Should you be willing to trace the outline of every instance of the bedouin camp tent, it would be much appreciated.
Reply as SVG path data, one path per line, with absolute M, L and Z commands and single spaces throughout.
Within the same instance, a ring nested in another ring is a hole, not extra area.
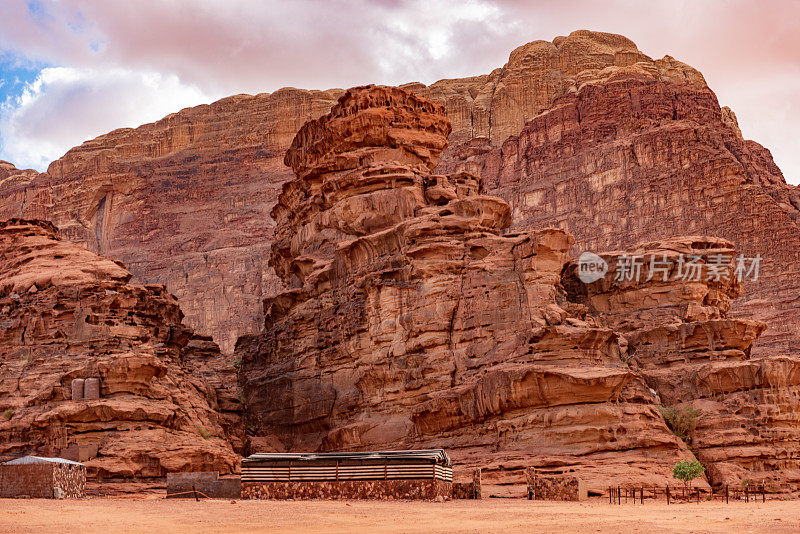
M 242 482 L 336 481 L 353 480 L 379 480 L 436 479 L 452 483 L 452 463 L 445 451 L 440 449 L 422 450 L 329 453 L 256 453 L 242 460 Z

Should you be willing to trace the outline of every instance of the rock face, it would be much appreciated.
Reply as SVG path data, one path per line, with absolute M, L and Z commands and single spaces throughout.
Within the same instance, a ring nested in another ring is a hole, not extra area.
M 506 69 L 515 68 L 534 80 L 553 75 L 560 81 L 550 103 L 517 134 L 506 139 L 474 140 L 454 148 L 450 158 L 443 158 L 443 170 L 481 173 L 488 191 L 507 200 L 512 207 L 513 228 L 523 229 L 545 225 L 561 226 L 577 238 L 573 252 L 624 249 L 643 242 L 683 235 L 713 235 L 730 240 L 744 255 L 763 257 L 760 279 L 746 282 L 744 296 L 733 303 L 732 316 L 755 318 L 771 325 L 754 348 L 760 354 L 777 355 L 796 350 L 800 325 L 800 285 L 797 281 L 800 258 L 800 196 L 796 187 L 788 186 L 768 151 L 755 142 L 743 140 L 733 112 L 721 106 L 698 72 L 668 56 L 656 62 L 633 53 L 632 43 L 605 39 L 602 35 L 583 32 L 571 36 L 588 49 L 565 61 L 566 40 L 532 47 L 523 61 L 514 61 L 514 53 Z M 592 67 L 581 63 L 604 57 Z M 602 50 L 611 50 L 608 54 L 594 55 Z
M 745 296 L 732 304 L 732 315 L 754 317 L 773 325 L 755 345 L 756 353 L 779 354 L 795 348 L 800 325 L 798 275 L 800 190 L 786 184 L 766 149 L 756 143 L 743 140 L 733 112 L 720 106 L 699 72 L 669 57 L 652 61 L 623 36 L 578 30 L 565 37 L 529 43 L 512 52 L 506 65 L 487 75 L 406 86 L 419 95 L 444 104 L 453 127 L 449 148 L 442 154 L 440 172 L 470 171 L 484 177 L 487 190 L 510 203 L 514 230 L 561 225 L 577 238 L 572 251 L 623 249 L 644 241 L 688 234 L 720 235 L 732 241 L 742 253 L 764 256 L 764 272 L 759 281 L 747 284 Z M 41 175 L 0 164 L 0 216 L 51 219 L 66 237 L 92 250 L 125 261 L 139 282 L 164 284 L 178 298 L 189 326 L 213 338 L 229 353 L 240 334 L 257 332 L 261 325 L 261 299 L 274 295 L 282 285 L 266 263 L 275 223 L 269 216 L 282 184 L 292 176 L 281 160 L 296 132 L 306 121 L 326 114 L 342 92 L 283 89 L 271 94 L 233 96 L 208 106 L 187 109 L 141 128 L 117 130 L 73 149 Z
M 135 286 L 128 283 L 132 275 L 118 262 L 107 259 L 58 237 L 56 228 L 50 223 L 13 219 L 0 223 L 0 456 L 68 454 L 76 449 L 89 456 L 87 463 L 90 473 L 98 476 L 149 477 L 182 470 L 234 470 L 238 458 L 230 444 L 237 436 L 226 434 L 226 428 L 241 427 L 241 423 L 233 420 L 237 408 L 231 404 L 219 406 L 226 396 L 217 393 L 236 386 L 207 383 L 197 371 L 208 361 L 217 361 L 222 357 L 216 347 L 205 345 L 203 360 L 190 330 L 181 324 L 182 314 L 175 299 L 161 285 Z M 98 395 L 91 395 L 91 385 L 99 379 Z M 73 379 L 85 379 L 83 388 L 73 386 Z
M 48 172 L 19 171 L 0 161 L 0 218 L 21 217 L 50 220 L 57 225 L 62 236 L 98 253 L 124 261 L 139 283 L 164 284 L 178 299 L 189 326 L 213 338 L 230 354 L 238 334 L 258 331 L 263 319 L 260 301 L 276 292 L 280 284 L 265 262 L 274 226 L 269 214 L 284 181 L 292 175 L 282 162 L 286 149 L 303 122 L 327 112 L 341 91 L 320 92 L 284 89 L 271 94 L 233 96 L 214 103 L 185 110 L 137 129 L 119 129 L 78 146 L 50 165 Z
M 627 338 L 629 358 L 650 387 L 656 390 L 664 404 L 671 407 L 690 406 L 700 411 L 696 427 L 688 436 L 693 449 L 706 468 L 710 483 L 738 485 L 744 480 L 769 483 L 771 487 L 782 490 L 797 488 L 800 476 L 800 356 L 788 354 L 760 357 L 752 355 L 752 345 L 767 325 L 757 321 L 729 318 L 731 299 L 740 295 L 741 287 L 735 272 L 740 263 L 731 242 L 718 238 L 691 237 L 647 243 L 628 251 L 601 254 L 609 266 L 609 274 L 590 284 L 580 283 L 574 261 L 565 272 L 564 283 L 571 300 L 587 305 L 590 313 Z M 630 267 L 639 261 L 641 273 L 635 276 Z M 692 268 L 687 261 L 694 257 Z
M 512 223 L 508 203 L 484 194 L 480 178 L 466 173 L 440 175 L 432 173 L 451 129 L 443 107 L 401 89 L 370 86 L 347 91 L 328 115 L 304 125 L 285 156 L 297 177 L 286 184 L 272 214 L 278 224 L 270 262 L 287 289 L 265 303 L 265 333 L 240 339 L 237 348 L 248 411 L 254 422 L 252 445 L 260 450 L 346 450 L 443 446 L 461 468 L 481 467 L 487 483 L 522 482 L 526 466 L 578 474 L 597 490 L 616 479 L 637 483 L 665 483 L 674 462 L 692 454 L 667 428 L 644 381 L 624 363 L 625 349 L 615 332 L 584 319 L 586 307 L 568 303 L 558 283 L 573 239 L 560 228 L 500 235 Z

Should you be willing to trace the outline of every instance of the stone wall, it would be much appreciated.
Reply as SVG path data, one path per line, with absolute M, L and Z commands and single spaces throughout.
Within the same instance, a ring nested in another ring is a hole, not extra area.
M 412 480 L 339 481 L 275 482 L 242 482 L 242 498 L 249 499 L 374 499 L 383 500 L 406 499 L 433 500 L 439 497 L 443 498 L 452 496 L 453 483 L 434 479 L 418 479 Z
M 85 467 L 66 464 L 36 463 L 32 464 L 12 465 L 0 465 L 0 498 L 28 497 L 33 498 L 82 498 L 85 494 L 85 486 L 86 472 Z
M 167 473 L 166 490 L 168 498 L 193 498 L 195 491 L 212 498 L 237 499 L 241 497 L 242 486 L 240 477 L 219 478 L 218 472 L 185 472 L 181 473 Z
M 85 496 L 86 478 L 86 467 L 69 464 L 53 464 L 52 482 L 54 491 L 53 496 L 59 498 L 81 498 Z
M 541 475 L 531 468 L 527 468 L 526 474 L 528 493 L 529 499 L 540 500 L 575 501 L 584 500 L 588 498 L 588 492 L 585 482 L 581 479 L 575 476 L 559 474 L 560 475 Z
M 468 482 L 453 482 L 452 499 L 482 499 L 481 469 L 474 469 L 473 474 L 472 481 Z

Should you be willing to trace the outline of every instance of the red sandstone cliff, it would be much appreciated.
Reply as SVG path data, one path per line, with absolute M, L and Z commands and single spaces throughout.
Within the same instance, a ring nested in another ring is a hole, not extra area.
M 327 211 L 336 220 L 356 221 L 314 236 L 315 253 L 353 232 L 371 234 L 381 224 L 398 224 L 414 211 L 438 210 L 455 201 L 454 230 L 476 216 L 473 197 L 494 194 L 511 205 L 507 212 L 513 233 L 556 225 L 571 232 L 577 239 L 572 246 L 564 231 L 533 232 L 525 247 L 565 262 L 568 250 L 611 250 L 684 234 L 721 236 L 747 255 L 762 254 L 761 278 L 707 318 L 665 316 L 634 328 L 627 321 L 644 313 L 636 305 L 613 312 L 618 323 L 605 341 L 585 334 L 605 330 L 564 300 L 550 308 L 558 271 L 535 262 L 528 266 L 554 280 L 541 285 L 537 298 L 512 310 L 540 309 L 553 338 L 520 339 L 516 330 L 479 311 L 518 293 L 527 282 L 512 281 L 502 276 L 508 263 L 502 245 L 462 266 L 470 281 L 491 288 L 491 300 L 467 287 L 454 323 L 442 326 L 438 308 L 414 310 L 436 331 L 456 334 L 444 345 L 481 347 L 481 339 L 491 331 L 518 348 L 504 354 L 510 366 L 523 364 L 514 350 L 539 343 L 533 353 L 563 354 L 565 328 L 578 333 L 576 356 L 536 386 L 549 392 L 559 390 L 558 377 L 569 377 L 571 394 L 580 399 L 581 379 L 593 395 L 620 395 L 619 386 L 596 377 L 575 377 L 588 350 L 606 373 L 618 364 L 614 340 L 621 332 L 634 349 L 640 367 L 620 374 L 641 385 L 644 379 L 667 404 L 676 401 L 675 392 L 710 416 L 700 422 L 692 439 L 716 481 L 753 476 L 772 479 L 776 468 L 786 473 L 779 481 L 797 483 L 796 352 L 800 302 L 800 189 L 787 185 L 767 150 L 743 139 L 732 110 L 721 108 L 699 72 L 668 57 L 654 62 L 623 37 L 584 31 L 514 50 L 505 66 L 488 75 L 407 86 L 417 94 L 444 104 L 453 130 L 436 172 L 392 170 L 418 177 L 389 186 L 376 174 L 369 204 Z M 41 174 L 0 162 L 0 217 L 49 217 L 62 235 L 126 263 L 140 282 L 164 282 L 187 313 L 187 323 L 214 336 L 229 352 L 239 334 L 257 332 L 263 323 L 262 297 L 274 297 L 284 280 L 295 290 L 267 302 L 271 326 L 286 319 L 307 279 L 321 271 L 315 254 L 295 259 L 291 235 L 299 233 L 290 224 L 276 242 L 279 279 L 267 262 L 276 224 L 269 215 L 285 182 L 293 177 L 281 159 L 301 124 L 326 113 L 343 92 L 288 89 L 257 96 L 238 95 L 210 105 L 187 109 L 141 128 L 118 130 L 78 146 Z M 624 422 L 631 413 L 652 413 L 651 393 L 642 387 L 622 396 L 622 413 L 616 407 L 589 414 L 557 399 L 569 398 L 540 393 L 547 408 L 532 403 L 525 378 L 469 356 L 431 352 L 435 369 L 457 368 L 455 389 L 471 399 L 465 406 L 447 396 L 446 380 L 422 365 L 366 376 L 355 389 L 374 393 L 375 384 L 400 383 L 410 398 L 429 394 L 425 413 L 412 418 L 420 433 L 404 440 L 460 448 L 462 462 L 486 466 L 484 448 L 494 442 L 509 467 L 556 459 L 598 480 L 608 476 L 610 463 L 595 457 L 621 437 L 612 428 L 642 428 Z M 275 399 L 254 395 L 254 407 L 277 429 L 269 446 L 311 445 L 326 431 L 325 447 L 357 447 L 353 439 L 376 444 L 374 433 L 301 374 L 319 365 L 335 376 L 349 377 L 345 360 L 301 361 L 293 370 L 272 362 L 267 375 L 251 366 L 243 378 L 255 389 L 278 376 L 299 378 L 292 392 L 286 379 L 271 391 L 286 391 Z M 240 445 L 242 430 L 237 418 L 239 400 L 230 385 L 234 374 L 209 339 L 194 337 L 181 349 L 182 371 L 204 378 L 201 397 L 218 417 L 219 432 Z M 646 470 L 651 451 L 666 458 L 681 447 L 671 436 L 628 441 L 618 458 L 636 458 L 625 475 Z M 446 287 L 448 261 L 421 256 L 426 267 L 407 282 L 423 283 L 432 273 L 442 277 L 434 286 Z M 504 222 L 485 225 L 481 243 L 509 243 L 521 236 L 507 233 Z M 363 303 L 340 293 L 320 305 L 342 304 L 326 316 L 329 324 Z M 167 454 L 165 462 L 145 458 L 130 469 L 149 473 L 175 468 L 178 458 Z M 269 342 L 260 336 L 244 338 L 242 346 L 250 355 L 264 354 Z M 653 349 L 636 349 L 656 333 L 693 332 L 688 343 L 660 333 Z M 477 429 L 481 417 L 503 429 L 496 438 L 476 439 L 485 430 Z M 536 453 L 529 445 L 542 427 L 553 448 Z M 108 472 L 126 472 L 114 457 L 131 449 L 107 452 Z M 347 249 L 371 268 L 388 260 Z M 76 435 L 114 436 L 85 422 Z M 6 435 L 6 452 L 22 452 L 26 442 Z M 299 398 L 287 423 L 276 406 Z M 418 251 L 392 252 L 412 265 L 419 265 Z M 400 391 L 385 406 L 370 407 L 392 416 Z M 760 338 L 761 327 L 743 327 L 749 317 L 768 324 Z M 687 384 L 676 384 L 662 378 L 674 370 Z M 63 383 L 46 403 L 63 402 Z M 353 219 L 353 213 L 381 209 L 376 216 Z M 179 324 L 173 309 L 159 324 Z M 460 170 L 482 175 L 484 189 Z M 540 419 L 519 419 L 517 405 Z M 448 288 L 442 295 L 447 308 L 455 297 Z M 103 413 L 115 421 L 127 421 L 129 415 Z M 419 333 L 391 344 L 393 352 Z M 401 204 L 390 198 L 416 190 Z M 325 333 L 331 324 L 306 326 Z M 700 334 L 708 333 L 715 343 L 705 345 Z M 421 347 L 441 342 L 434 334 Z
M 14 457 L 26 454 L 61 455 L 80 448 L 91 474 L 102 476 L 144 477 L 161 476 L 170 471 L 197 470 L 234 471 L 239 460 L 230 443 L 242 445 L 241 402 L 235 401 L 235 381 L 223 385 L 224 365 L 218 347 L 198 339 L 181 323 L 182 315 L 175 298 L 158 285 L 136 286 L 128 283 L 132 275 L 119 263 L 58 238 L 56 228 L 50 223 L 16 219 L 0 222 L 0 457 Z M 72 399 L 73 379 L 100 378 L 99 398 Z
M 507 64 L 487 75 L 407 86 L 420 95 L 445 104 L 454 130 L 441 160 L 443 173 L 463 168 L 482 174 L 490 191 L 511 203 L 514 229 L 559 224 L 577 237 L 573 252 L 588 248 L 604 250 L 631 246 L 640 241 L 689 233 L 726 236 L 745 254 L 762 253 L 765 271 L 761 280 L 747 285 L 744 299 L 734 302 L 733 315 L 752 315 L 772 325 L 755 348 L 771 355 L 797 346 L 800 238 L 797 225 L 800 190 L 787 185 L 765 148 L 742 139 L 732 111 L 721 107 L 699 72 L 669 57 L 655 61 L 642 54 L 630 40 L 614 35 L 581 31 L 550 41 L 535 41 L 513 51 Z M 342 91 L 281 90 L 271 94 L 231 97 L 210 105 L 187 109 L 141 128 L 114 131 L 73 149 L 41 175 L 0 165 L 0 217 L 25 216 L 54 220 L 64 236 L 126 263 L 140 282 L 164 283 L 179 299 L 189 325 L 215 338 L 227 352 L 240 334 L 256 332 L 260 326 L 261 300 L 279 290 L 278 279 L 265 263 L 275 224 L 268 214 L 290 172 L 282 163 L 284 152 L 302 123 L 327 113 Z
M 616 332 L 585 318 L 585 307 L 567 303 L 559 283 L 573 238 L 558 228 L 501 235 L 511 222 L 509 205 L 502 199 L 485 195 L 480 178 L 466 173 L 442 175 L 432 173 L 451 128 L 443 107 L 399 88 L 365 87 L 347 91 L 328 115 L 303 126 L 285 156 L 297 177 L 285 185 L 272 214 L 278 223 L 270 261 L 287 289 L 266 302 L 265 333 L 240 339 L 237 348 L 249 416 L 254 423 L 253 445 L 260 450 L 367 450 L 443 446 L 461 468 L 482 467 L 486 483 L 522 482 L 524 467 L 579 474 L 598 492 L 612 482 L 664 484 L 675 461 L 692 455 L 667 428 L 643 379 L 625 363 L 626 350 Z
M 497 147 L 473 141 L 457 149 L 444 168 L 482 173 L 489 191 L 508 200 L 513 209 L 514 229 L 554 224 L 576 235 L 575 253 L 630 247 L 639 242 L 688 234 L 702 234 L 728 238 L 745 256 L 762 258 L 758 281 L 747 281 L 744 296 L 733 304 L 733 315 L 760 319 L 770 326 L 756 346 L 756 351 L 774 355 L 796 350 L 798 341 L 800 289 L 800 197 L 796 187 L 788 186 L 767 150 L 754 142 L 743 140 L 731 110 L 721 109 L 714 94 L 695 71 L 669 58 L 652 63 L 639 63 L 584 73 L 569 90 L 554 99 L 550 107 L 527 123 L 518 135 L 510 137 Z
M 753 355 L 752 345 L 767 325 L 762 322 L 728 316 L 732 298 L 740 296 L 742 288 L 735 273 L 738 263 L 733 245 L 724 239 L 703 237 L 686 237 L 646 243 L 632 249 L 601 254 L 609 265 L 609 275 L 587 285 L 578 280 L 574 261 L 565 272 L 563 280 L 571 299 L 587 305 L 591 313 L 626 338 L 630 363 L 656 392 L 664 406 L 681 409 L 690 406 L 698 411 L 696 426 L 686 435 L 694 452 L 706 467 L 709 480 L 715 484 L 739 485 L 745 480 L 765 483 L 777 490 L 797 489 L 800 479 L 800 354 Z M 633 257 L 641 258 L 641 276 L 620 276 Z M 680 257 L 695 260 L 697 267 L 681 267 Z
M 136 129 L 119 129 L 78 146 L 49 166 L 48 172 L 18 171 L 6 163 L 0 164 L 0 218 L 23 217 L 51 220 L 59 227 L 61 235 L 91 250 L 124 261 L 139 283 L 162 283 L 178 298 L 188 325 L 215 338 L 229 353 L 239 334 L 258 331 L 261 324 L 261 300 L 277 292 L 277 279 L 265 263 L 274 226 L 269 214 L 282 184 L 292 173 L 281 163 L 287 146 L 304 121 L 327 112 L 339 93 L 284 89 L 271 94 L 233 96 L 209 105 L 187 109 Z

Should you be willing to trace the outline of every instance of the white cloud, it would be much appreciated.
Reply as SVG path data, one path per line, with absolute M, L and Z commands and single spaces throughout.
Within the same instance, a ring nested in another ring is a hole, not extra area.
M 62 156 L 69 148 L 116 128 L 133 127 L 155 120 L 184 107 L 209 102 L 213 100 L 196 87 L 182 84 L 176 76 L 150 72 L 137 72 L 117 68 L 106 70 L 82 69 L 66 67 L 44 68 L 34 81 L 26 85 L 20 96 L 10 99 L 0 107 L 0 130 L 3 144 L 0 158 L 13 162 L 17 167 L 44 170 L 50 162 Z

